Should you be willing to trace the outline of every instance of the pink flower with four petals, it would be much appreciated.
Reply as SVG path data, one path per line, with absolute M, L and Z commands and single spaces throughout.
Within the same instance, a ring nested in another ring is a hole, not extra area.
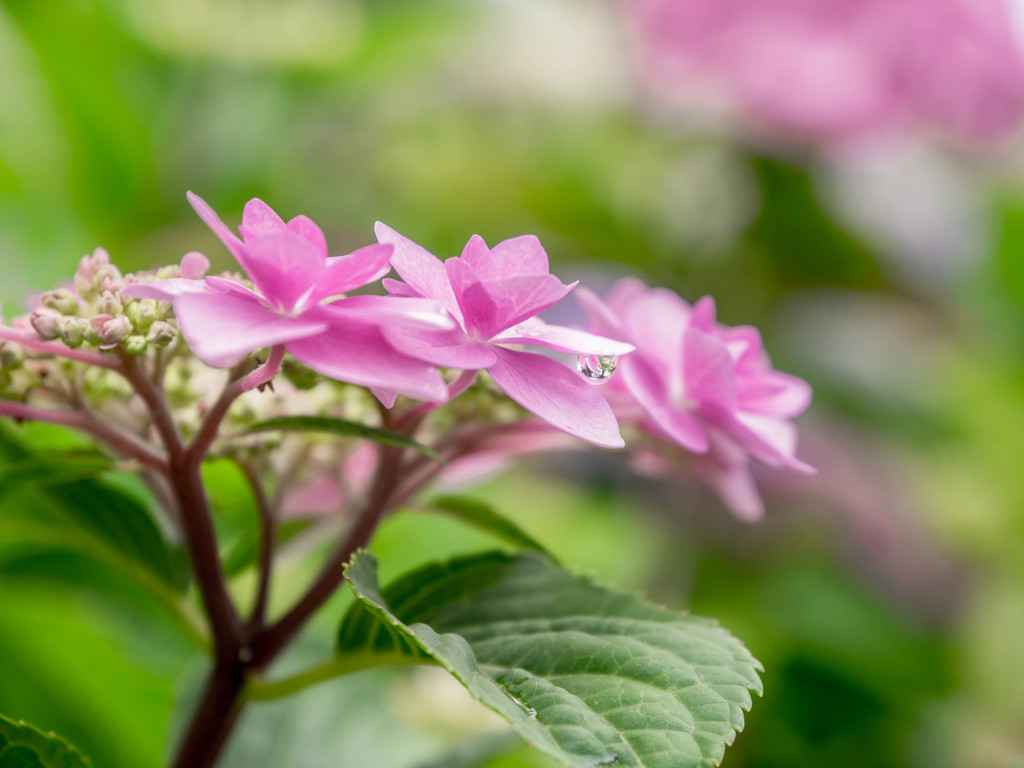
M 574 436 L 602 446 L 621 447 L 623 443 L 613 412 L 595 387 L 561 363 L 545 355 L 522 351 L 521 346 L 540 346 L 554 351 L 590 355 L 621 355 L 631 352 L 634 346 L 578 330 L 547 324 L 535 316 L 564 298 L 577 284 L 565 285 L 549 272 L 548 257 L 536 237 L 529 235 L 502 241 L 491 250 L 479 236 L 472 237 L 460 256 L 442 261 L 420 246 L 379 222 L 375 229 L 380 242 L 394 247 L 391 263 L 404 282 L 385 279 L 384 286 L 394 296 L 431 298 L 441 303 L 458 324 L 449 331 L 392 326 L 383 328 L 386 338 L 403 353 L 440 366 L 472 370 L 485 370 L 509 397 L 545 421 Z

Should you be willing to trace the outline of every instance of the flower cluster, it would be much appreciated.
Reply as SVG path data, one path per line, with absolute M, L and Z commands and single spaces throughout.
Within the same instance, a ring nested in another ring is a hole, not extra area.
M 549 324 L 537 317 L 576 288 L 551 274 L 546 253 L 535 236 L 514 237 L 490 248 L 475 235 L 459 255 L 443 261 L 384 224 L 376 225 L 378 243 L 341 256 L 329 256 L 323 232 L 304 215 L 286 222 L 259 199 L 247 203 L 237 236 L 202 199 L 190 194 L 189 201 L 237 261 L 242 273 L 207 276 L 209 261 L 195 252 L 168 269 L 122 276 L 103 250 L 82 259 L 71 285 L 44 294 L 30 314 L 0 328 L 0 371 L 9 385 L 13 369 L 85 363 L 110 375 L 90 382 L 115 397 L 104 413 L 128 431 L 126 435 L 73 411 L 88 404 L 76 373 L 65 370 L 65 386 L 53 370 L 5 389 L 0 413 L 69 424 L 117 439 L 115 448 L 130 456 L 152 421 L 131 411 L 131 388 L 118 385 L 120 375 L 142 393 L 148 380 L 163 390 L 181 434 L 210 449 L 229 405 L 242 396 L 221 439 L 240 449 L 245 423 L 298 412 L 328 413 L 344 419 L 417 430 L 428 414 L 433 447 L 448 461 L 447 479 L 462 479 L 501 466 L 511 456 L 563 447 L 573 437 L 606 447 L 623 447 L 619 424 L 628 425 L 639 438 L 630 448 L 646 467 L 689 453 L 694 468 L 741 518 L 759 517 L 762 507 L 748 469 L 750 456 L 772 466 L 810 472 L 795 455 L 796 434 L 790 420 L 808 407 L 811 392 L 803 381 L 771 369 L 756 329 L 719 326 L 710 298 L 691 307 L 673 293 L 625 280 L 604 300 L 583 288 L 577 292 L 592 317 L 589 331 Z M 291 499 L 324 484 L 308 467 L 344 467 L 334 473 L 339 498 L 368 490 L 358 450 L 315 449 L 289 451 L 302 475 Z M 54 412 L 11 401 L 41 390 L 44 377 L 48 391 L 68 408 Z M 283 366 L 289 382 L 279 382 L 275 397 L 246 393 L 269 382 Z M 218 399 L 210 368 L 230 368 L 227 387 Z M 410 491 L 442 472 L 435 466 L 409 480 Z M 501 404 L 501 394 L 541 420 L 522 423 L 521 412 Z M 387 295 L 350 294 L 380 281 Z M 254 373 L 253 353 L 270 348 L 268 361 Z M 556 358 L 567 353 L 579 359 L 576 371 Z M 375 412 L 367 390 L 377 399 L 384 417 Z M 425 402 L 398 405 L 399 396 Z M 452 408 L 438 408 L 466 392 Z M 359 385 L 347 390 L 331 381 Z M 400 280 L 385 277 L 393 268 Z
M 671 89 L 702 84 L 743 113 L 775 130 L 817 140 L 928 127 L 959 141 L 973 143 L 999 141 L 1019 125 L 1024 114 L 1024 53 L 1015 37 L 1009 0 L 733 0 L 630 0 L 627 6 L 639 36 L 646 70 L 655 85 Z
M 617 284 L 604 301 L 583 288 L 580 293 L 596 331 L 634 344 L 637 350 L 622 361 L 619 374 L 606 389 L 620 421 L 629 422 L 653 438 L 639 455 L 641 465 L 660 472 L 670 472 L 665 459 L 673 454 L 664 443 L 675 445 L 698 457 L 694 468 L 719 494 L 725 503 L 742 519 L 757 519 L 764 508 L 749 470 L 749 456 L 768 465 L 808 473 L 815 471 L 795 456 L 797 434 L 790 420 L 804 411 L 810 403 L 811 389 L 803 380 L 773 369 L 763 349 L 760 333 L 749 325 L 732 328 L 717 323 L 714 300 L 706 296 L 691 307 L 672 291 L 648 288 L 638 280 L 626 279 Z

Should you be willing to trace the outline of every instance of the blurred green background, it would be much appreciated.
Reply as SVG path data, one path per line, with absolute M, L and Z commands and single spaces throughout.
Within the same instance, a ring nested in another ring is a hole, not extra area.
M 810 380 L 816 400 L 801 423 L 802 456 L 821 470 L 813 480 L 760 473 L 769 512 L 757 526 L 735 522 L 708 491 L 686 480 L 655 482 L 637 478 L 614 456 L 594 454 L 525 467 L 473 491 L 516 519 L 572 566 L 665 603 L 720 618 L 763 661 L 765 690 L 724 764 L 728 768 L 1019 768 L 1024 765 L 1024 159 L 1019 145 L 981 154 L 921 141 L 830 151 L 770 141 L 738 128 L 679 119 L 645 100 L 616 3 L 579 0 L 0 0 L 0 295 L 8 318 L 31 292 L 70 278 L 79 257 L 102 244 L 123 269 L 170 263 L 196 248 L 225 268 L 229 257 L 184 201 L 191 188 L 234 224 L 246 199 L 259 195 L 287 217 L 304 212 L 324 227 L 334 254 L 369 243 L 378 218 L 443 256 L 455 255 L 472 232 L 491 242 L 532 231 L 545 243 L 557 275 L 601 289 L 626 273 L 675 289 L 690 300 L 712 293 L 725 323 L 759 325 L 777 366 Z M 0 478 L 0 712 L 64 734 L 105 767 L 156 766 L 164 759 L 204 670 L 203 656 L 170 611 L 91 542 L 68 507 L 114 483 L 127 513 L 148 503 L 141 489 L 120 477 L 16 485 Z M 223 761 L 226 766 L 541 767 L 547 760 L 509 745 L 494 722 L 432 672 L 384 671 L 331 682 L 285 702 L 252 706 Z M 421 562 L 497 543 L 442 519 L 419 515 L 392 518 L 374 546 L 389 577 Z M 0 453 L 8 463 L 67 440 L 56 430 L 5 427 Z M 327 653 L 342 595 L 286 661 L 297 666 Z M 225 516 L 250 514 L 236 477 L 213 471 L 218 506 Z M 517 510 L 524 482 L 538 502 Z

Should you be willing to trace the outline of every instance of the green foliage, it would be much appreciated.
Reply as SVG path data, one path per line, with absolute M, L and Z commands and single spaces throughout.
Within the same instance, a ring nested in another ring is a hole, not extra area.
M 257 424 L 249 428 L 249 433 L 279 430 L 322 433 L 343 437 L 352 437 L 372 440 L 385 445 L 411 449 L 442 464 L 444 460 L 432 449 L 402 434 L 338 418 L 323 416 L 291 416 L 272 419 Z
M 496 536 L 517 547 L 550 554 L 546 548 L 514 522 L 497 512 L 490 505 L 475 499 L 451 495 L 433 498 L 430 505 L 456 518 Z
M 11 511 L 2 519 L 4 532 L 20 531 L 36 544 L 59 551 L 84 552 L 108 563 L 115 563 L 131 575 L 141 574 L 144 579 L 170 591 L 180 591 L 185 587 L 186 567 L 182 551 L 168 544 L 146 506 L 134 496 L 94 476 L 101 467 L 96 456 L 72 452 L 37 454 L 6 431 L 0 430 L 0 462 L 6 462 L 0 485 L 0 506 Z
M 717 765 L 735 734 L 743 725 L 743 710 L 751 705 L 750 691 L 761 692 L 757 663 L 741 643 L 708 619 L 667 611 L 636 596 L 614 592 L 567 572 L 539 554 L 486 553 L 426 567 L 401 578 L 382 593 L 377 584 L 375 559 L 367 554 L 357 555 L 346 574 L 360 602 L 346 616 L 339 634 L 339 652 L 404 653 L 436 661 L 456 677 L 477 699 L 504 717 L 533 746 L 573 768 L 600 765 L 635 766 L 639 768 L 694 768 Z
M 80 753 L 76 748 L 60 737 L 52 733 L 47 734 L 35 727 L 22 721 L 17 722 L 0 715 L 0 768 L 89 768 L 91 762 Z

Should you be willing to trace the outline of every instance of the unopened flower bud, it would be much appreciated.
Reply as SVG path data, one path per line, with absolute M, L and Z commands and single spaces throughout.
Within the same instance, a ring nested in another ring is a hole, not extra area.
M 40 339 L 47 341 L 56 339 L 59 334 L 59 330 L 57 321 L 61 316 L 56 312 L 46 307 L 40 307 L 32 312 L 29 319 L 32 326 L 38 335 Z
M 61 288 L 43 293 L 40 298 L 43 305 L 63 315 L 74 315 L 78 313 L 80 306 L 78 298 L 71 290 Z
M 86 331 L 89 327 L 89 322 L 81 318 L 60 317 L 57 322 L 58 326 L 60 339 L 68 346 L 74 348 L 81 346 L 85 338 Z
M 180 276 L 180 270 L 178 265 L 169 265 L 158 268 L 156 275 L 157 279 L 160 280 L 176 278 Z
M 99 343 L 103 345 L 112 345 L 117 344 L 124 340 L 131 334 L 133 329 L 131 321 L 123 315 L 114 316 L 104 315 L 98 315 L 90 319 L 91 329 L 96 333 Z
M 126 353 L 133 355 L 141 355 L 147 350 L 147 340 L 145 336 L 135 334 L 127 337 L 123 344 Z
M 0 368 L 7 370 L 19 367 L 24 362 L 24 354 L 20 345 L 5 342 L 0 344 Z
M 107 263 L 98 267 L 95 271 L 92 281 L 92 289 L 97 292 L 102 291 L 109 291 L 113 292 L 119 289 L 123 284 L 123 279 L 119 269 L 114 265 Z
M 74 284 L 77 291 L 83 296 L 95 290 L 95 279 L 97 271 L 102 267 L 110 263 L 109 256 L 105 250 L 97 247 L 92 256 L 83 256 L 74 277 Z
M 105 291 L 102 296 L 99 305 L 101 312 L 113 316 L 121 313 L 123 306 L 119 296 L 113 292 Z
M 180 265 L 180 277 L 188 279 L 201 279 L 210 268 L 210 261 L 201 253 L 192 251 L 186 254 L 182 259 Z
M 125 313 L 137 329 L 142 330 L 146 330 L 153 322 L 157 320 L 157 310 L 155 300 L 149 299 L 143 299 L 129 304 L 125 309 Z
M 171 343 L 177 335 L 173 326 L 166 322 L 162 321 L 156 321 L 150 327 L 146 337 L 147 341 L 152 344 L 159 347 L 164 347 Z

